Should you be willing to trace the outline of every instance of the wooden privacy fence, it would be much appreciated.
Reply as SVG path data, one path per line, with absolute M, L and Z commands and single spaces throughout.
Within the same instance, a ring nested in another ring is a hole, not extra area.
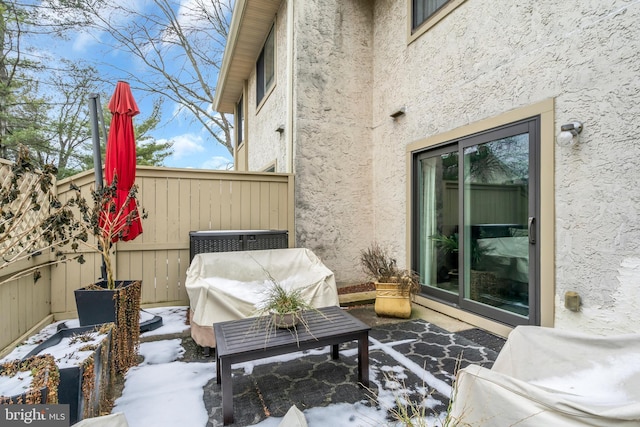
M 138 198 L 149 217 L 142 222 L 143 232 L 134 241 L 116 243 L 115 271 L 117 280 L 142 279 L 142 305 L 161 305 L 188 304 L 188 299 L 184 286 L 189 260 L 189 232 L 199 230 L 240 230 L 277 229 L 289 231 L 290 246 L 294 246 L 293 195 L 293 176 L 289 174 L 259 173 L 173 169 L 138 166 L 136 182 L 139 188 Z M 73 290 L 94 282 L 100 277 L 101 260 L 98 254 L 86 253 L 86 264 L 70 262 L 51 270 L 51 310 L 57 318 L 74 316 L 76 311 Z M 58 186 L 59 198 L 64 200 L 72 182 L 88 194 L 94 183 L 93 171 L 89 171 L 61 181 Z
M 32 273 L 17 280 L 8 280 L 15 274 L 33 267 L 42 265 L 50 261 L 49 252 L 45 251 L 39 255 L 11 262 L 19 249 L 17 245 L 20 234 L 25 232 L 40 221 L 40 217 L 46 214 L 48 207 L 49 194 L 41 191 L 36 194 L 31 194 L 32 183 L 38 179 L 35 175 L 27 173 L 21 181 L 20 192 L 17 199 L 12 202 L 14 210 L 26 198 L 37 201 L 43 207 L 39 212 L 19 209 L 24 213 L 19 222 L 14 224 L 11 220 L 1 220 L 3 230 L 0 234 L 0 251 L 2 255 L 0 262 L 0 356 L 2 356 L 2 349 L 46 319 L 50 314 L 50 269 L 46 267 L 40 270 L 41 278 L 35 283 Z M 7 189 L 12 187 L 9 183 L 12 175 L 10 162 L 0 158 L 0 184 Z M 36 241 L 33 246 L 29 248 L 30 252 L 39 247 Z M 17 227 L 11 232 L 7 231 L 13 225 Z M 10 209 L 4 209 L 5 213 L 13 211 Z
M 294 247 L 294 194 L 293 175 L 286 174 L 176 169 L 138 166 L 136 182 L 139 188 L 138 196 L 149 217 L 142 222 L 144 232 L 134 240 L 116 243 L 115 270 L 117 280 L 142 279 L 142 304 L 146 306 L 185 305 L 189 302 L 184 286 L 189 260 L 189 232 L 199 230 L 252 230 L 267 229 L 289 230 L 289 247 Z M 86 263 L 81 265 L 74 261 L 43 269 L 41 278 L 35 285 L 30 277 L 0 285 L 0 351 L 32 329 L 53 318 L 64 319 L 76 316 L 74 289 L 96 282 L 100 275 L 101 257 L 81 247 Z M 58 182 L 58 197 L 62 202 L 74 194 L 69 185 L 73 182 L 90 201 L 90 190 L 95 186 L 93 171 L 88 171 Z

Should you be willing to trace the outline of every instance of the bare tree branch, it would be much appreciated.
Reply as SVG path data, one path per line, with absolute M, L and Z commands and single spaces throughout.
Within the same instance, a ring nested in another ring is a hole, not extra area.
M 152 0 L 153 7 L 142 10 L 119 0 L 94 0 L 92 1 L 67 3 L 66 7 L 76 12 L 82 11 L 86 19 L 92 21 L 92 29 L 109 34 L 109 41 L 104 42 L 109 48 L 130 52 L 146 69 L 144 78 L 129 70 L 118 69 L 136 89 L 159 95 L 177 104 L 208 132 L 212 139 L 227 148 L 233 154 L 231 135 L 232 124 L 228 118 L 213 111 L 212 106 L 215 94 L 215 84 L 221 63 L 232 11 L 228 2 L 223 0 L 194 0 L 179 2 L 172 0 Z

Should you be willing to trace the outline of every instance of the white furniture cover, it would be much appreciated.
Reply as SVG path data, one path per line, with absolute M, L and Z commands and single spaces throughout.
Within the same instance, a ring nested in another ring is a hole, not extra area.
M 547 328 L 528 326 L 519 326 L 512 331 L 491 370 L 473 364 L 459 371 L 454 394 L 451 414 L 464 425 L 481 426 L 513 426 L 524 427 L 555 426 L 640 426 L 640 334 L 633 334 L 605 337 Z
M 116 413 L 108 415 L 91 418 L 86 418 L 73 425 L 79 427 L 129 427 L 129 425 L 124 414 L 122 413 Z
M 197 344 L 204 347 L 215 347 L 215 338 L 213 334 L 213 323 L 239 319 L 256 316 L 256 304 L 264 299 L 265 293 L 272 285 L 269 275 L 287 289 L 303 288 L 302 295 L 314 307 L 338 306 L 339 302 L 334 275 L 311 250 L 299 248 L 207 253 L 196 254 L 189 267 L 185 285 L 190 301 L 191 325 L 191 335 Z

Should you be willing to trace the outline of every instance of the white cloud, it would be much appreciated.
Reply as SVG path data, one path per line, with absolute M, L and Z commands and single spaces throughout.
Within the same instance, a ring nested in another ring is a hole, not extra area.
M 125 6 L 118 1 L 108 2 L 104 2 L 100 4 L 100 17 L 87 17 L 94 22 L 86 28 L 75 32 L 70 32 L 72 41 L 72 47 L 74 52 L 83 53 L 95 48 L 96 45 L 100 44 L 102 39 L 109 36 L 108 31 L 104 27 L 104 22 L 109 22 L 109 24 L 118 27 L 125 26 L 139 15 L 144 16 L 149 8 L 154 8 L 154 3 L 147 0 L 129 0 Z M 72 9 L 61 7 L 58 0 L 42 0 L 42 6 L 48 6 L 50 10 L 53 10 L 57 18 L 62 21 L 74 22 L 74 20 L 81 19 L 80 14 Z M 45 16 L 43 19 L 47 22 L 51 21 Z
M 73 41 L 72 48 L 74 52 L 85 52 L 93 46 L 98 40 L 96 36 L 87 32 L 79 32 Z
M 180 116 L 186 117 L 190 117 L 190 111 L 182 104 L 178 102 L 174 102 L 172 110 L 171 115 L 172 118 L 176 118 Z
M 204 140 L 201 136 L 189 133 L 180 135 L 169 138 L 173 144 L 174 154 L 168 158 L 165 164 L 170 167 L 182 167 L 202 169 L 221 170 L 230 170 L 233 166 L 233 160 L 225 155 L 210 155 L 213 148 L 210 142 Z M 161 143 L 166 140 L 157 139 Z M 201 153 L 210 153 L 204 155 Z
M 223 156 L 213 156 L 201 165 L 201 169 L 224 170 L 232 170 L 233 166 L 233 161 Z
M 207 14 L 211 15 L 215 15 L 215 5 L 211 2 L 200 0 L 181 0 L 177 15 L 177 20 L 180 25 L 187 28 L 209 29 L 211 25 L 206 17 Z M 229 1 L 221 1 L 221 8 L 231 11 L 232 9 Z
M 173 143 L 172 147 L 174 152 L 172 158 L 179 159 L 195 154 L 200 153 L 205 151 L 203 137 L 193 134 L 188 133 L 176 136 L 170 138 Z M 158 140 L 158 142 L 166 142 L 162 140 Z

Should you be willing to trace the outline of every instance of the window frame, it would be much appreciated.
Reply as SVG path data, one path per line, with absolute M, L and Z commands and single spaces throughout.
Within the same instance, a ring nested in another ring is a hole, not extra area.
M 413 234 L 415 217 L 413 193 L 415 189 L 413 161 L 416 152 L 444 145 L 445 142 L 463 138 L 467 136 L 540 115 L 540 151 L 538 160 L 545 170 L 554 170 L 555 132 L 555 102 L 553 97 L 527 106 L 504 112 L 492 117 L 473 122 L 451 130 L 409 143 L 406 148 L 406 166 L 410 177 L 407 181 L 407 218 L 406 222 L 407 242 L 407 259 L 414 262 Z M 539 216 L 536 220 L 539 225 L 539 263 L 538 278 L 540 285 L 539 292 L 540 326 L 553 327 L 555 315 L 555 186 L 553 173 L 542 173 L 543 169 L 539 169 Z M 499 334 L 508 333 L 510 327 L 469 311 L 457 305 L 422 295 L 417 295 L 416 302 L 430 308 Z
M 268 97 L 275 85 L 276 77 L 276 54 L 275 31 L 275 22 L 266 37 L 262 48 L 256 62 L 256 104 L 258 111 L 260 107 Z M 270 75 L 267 80 L 265 73 L 270 71 Z M 271 59 L 269 62 L 269 55 Z
M 464 151 L 467 147 L 524 133 L 529 135 L 529 143 L 533 150 L 529 152 L 529 181 L 528 185 L 533 196 L 537 200 L 535 204 L 528 204 L 529 213 L 535 218 L 540 218 L 539 205 L 537 189 L 539 185 L 537 164 L 540 157 L 539 151 L 540 145 L 540 114 L 475 133 L 464 135 L 458 138 L 446 141 L 440 146 L 433 148 L 420 150 L 413 152 L 412 183 L 413 210 L 412 236 L 418 235 L 417 231 L 420 227 L 421 218 L 418 212 L 419 206 L 416 202 L 420 195 L 418 182 L 420 178 L 417 173 L 419 169 L 418 163 L 424 158 L 447 152 L 458 152 L 459 174 L 458 183 L 460 183 L 459 192 L 459 239 L 464 241 L 466 232 L 465 223 L 463 219 L 468 213 L 468 208 L 465 204 L 465 194 L 467 190 L 462 184 L 464 180 L 463 173 Z M 462 291 L 455 294 L 444 291 L 440 289 L 422 286 L 422 291 L 425 295 L 453 304 L 483 317 L 515 327 L 517 325 L 540 325 L 539 307 L 540 301 L 539 295 L 540 287 L 537 273 L 538 269 L 540 245 L 537 243 L 529 260 L 530 264 L 529 275 L 529 312 L 526 317 L 521 315 L 495 309 L 472 300 Z M 415 238 L 412 242 L 412 268 L 417 271 L 418 257 L 420 253 L 419 242 Z M 459 258 L 461 278 L 464 279 L 466 265 L 470 260 L 470 255 L 460 251 Z M 460 282 L 460 289 L 464 287 L 464 281 Z M 538 226 L 538 220 L 534 225 Z M 538 236 L 537 230 L 534 235 Z
M 244 128 L 245 130 L 244 121 L 245 116 L 244 105 L 244 94 L 241 94 L 240 98 L 236 104 L 236 109 L 235 132 L 235 145 L 236 149 L 240 147 L 244 142 Z
M 459 6 L 467 0 L 450 0 L 439 8 L 418 25 L 414 27 L 414 4 L 416 0 L 407 0 L 407 16 L 408 38 L 409 43 L 411 43 L 434 26 L 452 12 Z

